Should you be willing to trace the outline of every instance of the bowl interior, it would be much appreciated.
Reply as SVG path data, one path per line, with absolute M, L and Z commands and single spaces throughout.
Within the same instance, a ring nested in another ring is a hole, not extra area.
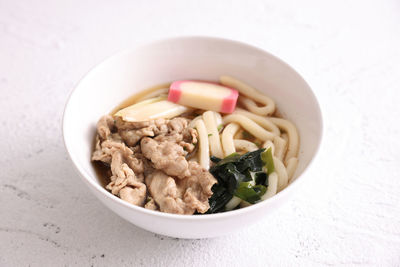
M 295 180 L 300 176 L 316 154 L 321 140 L 322 130 L 321 113 L 317 102 L 311 90 L 304 80 L 291 68 L 285 63 L 268 53 L 254 47 L 233 41 L 213 38 L 199 37 L 189 37 L 171 39 L 157 42 L 135 49 L 122 52 L 101 63 L 84 77 L 72 94 L 67 104 L 64 116 L 64 138 L 66 146 L 74 163 L 83 176 L 96 186 L 101 185 L 90 161 L 96 122 L 103 115 L 108 113 L 117 105 L 125 99 L 139 91 L 163 83 L 181 79 L 197 79 L 217 81 L 220 75 L 231 75 L 253 86 L 274 99 L 283 116 L 295 123 L 299 131 L 300 139 L 299 165 L 295 174 Z

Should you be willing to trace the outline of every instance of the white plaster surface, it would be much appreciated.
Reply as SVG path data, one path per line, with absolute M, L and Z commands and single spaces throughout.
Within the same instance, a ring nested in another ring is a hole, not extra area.
M 400 1 L 395 1 L 172 1 L 60 1 L 0 0 L 0 266 L 324 266 L 400 266 Z M 225 237 L 205 240 L 180 240 L 159 236 L 133 226 L 106 209 L 92 195 L 76 175 L 64 149 L 61 133 L 62 111 L 68 95 L 82 75 L 99 61 L 119 50 L 156 39 L 183 35 L 202 35 L 219 36 L 243 41 L 266 49 L 289 63 L 302 74 L 314 89 L 323 109 L 326 131 L 321 154 L 310 173 L 311 179 L 287 205 L 255 225 Z

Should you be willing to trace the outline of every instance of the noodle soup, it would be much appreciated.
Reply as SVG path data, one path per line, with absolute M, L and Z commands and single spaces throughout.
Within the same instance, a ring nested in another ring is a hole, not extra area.
M 108 115 L 101 117 L 97 125 L 97 134 L 92 159 L 98 174 L 106 188 L 111 193 L 132 204 L 159 211 L 180 214 L 193 214 L 216 213 L 249 206 L 269 198 L 285 188 L 291 182 L 298 163 L 299 137 L 295 125 L 280 116 L 273 100 L 245 83 L 229 76 L 221 76 L 218 83 L 202 83 L 198 81 L 185 81 L 188 85 L 180 94 L 189 94 L 185 104 L 168 101 L 171 97 L 173 84 L 166 84 L 148 89 L 129 98 L 119 105 Z M 238 93 L 237 103 L 226 101 L 221 105 L 228 103 L 233 110 L 229 113 L 218 112 L 219 106 L 213 110 L 208 109 L 221 99 L 231 98 L 229 88 Z M 203 95 L 211 101 L 197 101 L 198 98 L 190 98 L 191 90 L 207 91 L 209 95 Z

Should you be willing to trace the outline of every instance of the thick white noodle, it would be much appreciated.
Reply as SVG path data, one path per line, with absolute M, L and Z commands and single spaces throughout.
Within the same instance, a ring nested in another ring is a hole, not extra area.
M 254 113 L 258 115 L 263 115 L 265 116 L 274 113 L 275 109 L 275 105 L 274 101 L 270 98 L 261 93 L 254 88 L 248 85 L 241 81 L 229 76 L 220 76 L 220 83 L 224 85 L 238 90 L 241 94 L 246 96 L 250 98 L 250 99 L 244 101 L 243 103 L 247 109 Z M 257 101 L 265 106 L 260 107 L 253 101 Z
M 214 112 L 215 117 L 215 121 L 217 125 L 217 129 L 221 124 L 222 126 L 222 117 L 220 113 L 216 112 Z
M 287 134 L 288 133 L 282 133 L 280 137 L 286 141 L 287 144 L 289 142 L 289 138 Z
M 192 120 L 190 122 L 188 126 L 190 128 L 195 128 L 195 126 L 196 122 L 200 119 L 202 119 L 202 115 L 200 115 L 196 117 Z
M 274 134 L 279 136 L 280 135 L 280 131 L 279 128 L 266 117 L 261 116 L 250 112 L 240 108 L 236 108 L 234 112 L 234 114 L 238 114 L 243 115 L 254 121 L 267 130 Z
M 240 126 L 238 124 L 234 123 L 229 123 L 224 129 L 222 133 L 222 145 L 225 155 L 225 157 L 235 152 L 236 152 L 234 143 L 233 138 L 233 137 L 235 134 L 240 128 Z
M 216 124 L 214 111 L 207 111 L 203 113 L 203 120 L 206 127 L 209 140 L 209 144 L 211 153 L 211 155 L 215 156 L 219 158 L 223 158 L 224 156 L 222 149 L 219 133 L 217 129 L 217 124 Z
M 162 89 L 158 89 L 154 91 L 147 93 L 149 94 L 144 95 L 137 100 L 137 102 L 148 99 L 154 97 L 159 96 L 165 94 L 167 95 L 169 90 L 169 88 L 160 88 Z
M 287 160 L 293 157 L 296 157 L 298 152 L 299 144 L 299 138 L 297 130 L 293 123 L 287 120 L 279 118 L 269 118 L 272 122 L 278 126 L 281 130 L 285 131 L 288 135 L 288 147 L 286 155 L 284 160 L 287 164 Z
M 256 101 L 255 100 L 250 98 L 242 95 L 243 96 L 239 96 L 238 101 L 240 103 L 244 106 L 250 111 L 253 112 L 258 115 L 263 115 L 267 116 L 272 114 L 274 112 L 268 112 L 266 108 L 268 108 L 268 106 L 263 106 L 261 107 L 257 105 Z M 262 103 L 265 104 L 265 103 L 266 102 Z
M 210 160 L 209 159 L 209 144 L 208 140 L 207 131 L 203 120 L 199 119 L 198 121 L 197 119 L 195 126 L 198 132 L 199 138 L 199 162 L 201 166 L 207 170 L 209 169 Z
M 232 114 L 230 115 L 224 116 L 223 119 L 224 124 L 234 122 L 239 124 L 246 130 L 254 136 L 262 141 L 271 140 L 276 136 L 272 133 L 266 130 L 260 126 L 252 120 L 243 115 L 237 114 Z
M 256 145 L 252 142 L 246 140 L 238 139 L 234 139 L 234 144 L 236 151 L 244 151 L 249 152 L 254 151 L 258 149 L 257 145 Z
M 293 157 L 289 159 L 288 158 L 287 164 L 287 168 L 286 166 L 289 182 L 289 183 L 292 182 L 294 175 L 296 168 L 297 170 L 298 163 L 298 159 L 297 157 Z
M 266 193 L 260 198 L 263 200 L 265 200 L 273 196 L 277 193 L 278 183 L 278 176 L 276 172 L 274 172 L 270 174 L 268 178 L 268 185 Z
M 243 200 L 235 196 L 233 196 L 231 200 L 225 205 L 225 209 L 227 210 L 231 210 L 238 206 L 242 201 Z
M 275 136 L 273 142 L 275 147 L 275 151 L 274 155 L 280 160 L 283 161 L 284 156 L 286 151 L 287 146 L 287 142 L 282 138 L 278 136 Z
M 272 155 L 275 155 L 275 147 L 272 141 L 270 140 L 266 140 L 268 141 L 264 142 L 263 146 L 261 147 L 266 148 L 267 151 L 270 147 L 271 149 Z
M 279 178 L 278 181 L 278 192 L 285 188 L 287 186 L 288 182 L 288 175 L 286 169 L 286 168 L 282 162 L 278 158 L 274 156 L 273 158 L 275 170 Z

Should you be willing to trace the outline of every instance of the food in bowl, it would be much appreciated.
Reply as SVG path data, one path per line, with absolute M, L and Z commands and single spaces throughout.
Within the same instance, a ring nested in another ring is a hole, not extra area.
M 291 182 L 298 163 L 299 138 L 296 127 L 289 121 L 281 118 L 273 100 L 250 86 L 232 77 L 221 75 L 219 83 L 187 80 L 174 82 L 167 86 L 154 88 L 135 95 L 120 105 L 109 115 L 102 116 L 97 124 L 97 133 L 92 157 L 101 175 L 108 179 L 106 187 L 111 193 L 132 204 L 163 212 L 179 214 L 199 214 L 223 212 L 248 206 L 269 198 L 285 188 Z

